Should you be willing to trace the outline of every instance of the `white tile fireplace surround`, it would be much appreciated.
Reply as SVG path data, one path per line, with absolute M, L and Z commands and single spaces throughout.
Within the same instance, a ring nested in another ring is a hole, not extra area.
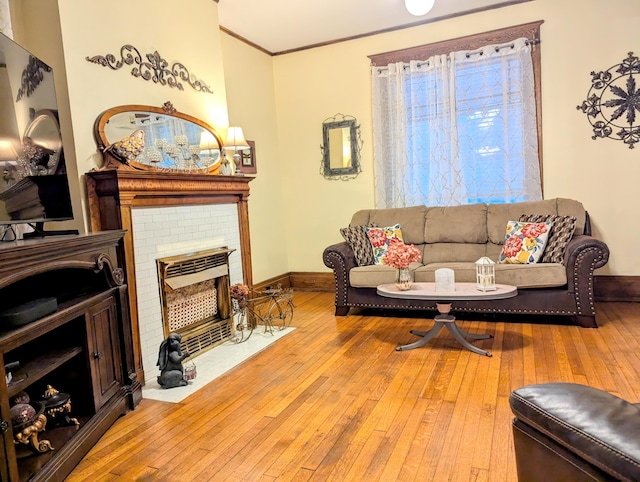
M 132 230 L 134 243 L 135 268 L 137 291 L 137 303 L 141 350 L 145 381 L 154 380 L 160 372 L 156 365 L 159 347 L 164 338 L 162 319 L 162 307 L 160 298 L 156 260 L 165 257 L 225 246 L 237 250 L 229 255 L 230 284 L 243 282 L 238 213 L 236 204 L 213 204 L 204 205 L 140 208 L 132 209 Z

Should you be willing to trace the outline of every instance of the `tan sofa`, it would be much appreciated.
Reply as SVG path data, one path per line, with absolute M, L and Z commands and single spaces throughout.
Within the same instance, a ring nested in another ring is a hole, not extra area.
M 350 226 L 373 224 L 382 227 L 400 223 L 404 242 L 418 247 L 422 255 L 421 263 L 412 263 L 411 269 L 416 282 L 434 282 L 436 269 L 445 267 L 454 269 L 456 282 L 476 282 L 475 261 L 484 255 L 497 262 L 502 250 L 507 222 L 518 219 L 524 214 L 575 216 L 576 220 L 575 232 L 566 249 L 563 263 L 507 264 L 496 263 L 496 283 L 518 286 L 518 297 L 502 300 L 461 301 L 455 303 L 455 309 L 462 312 L 507 313 L 533 315 L 565 315 L 581 326 L 596 327 L 593 282 L 594 270 L 605 265 L 608 261 L 609 251 L 605 243 L 592 237 L 589 216 L 579 201 L 558 198 L 534 202 L 503 204 L 478 204 L 449 207 L 434 207 L 418 206 L 405 208 L 361 210 L 353 215 Z M 435 302 L 423 300 L 418 301 L 381 297 L 376 292 L 377 285 L 394 282 L 395 269 L 384 265 L 358 266 L 351 246 L 344 242 L 326 248 L 323 255 L 324 264 L 334 271 L 336 287 L 336 315 L 343 316 L 348 314 L 350 308 L 389 308 L 423 310 L 436 310 Z

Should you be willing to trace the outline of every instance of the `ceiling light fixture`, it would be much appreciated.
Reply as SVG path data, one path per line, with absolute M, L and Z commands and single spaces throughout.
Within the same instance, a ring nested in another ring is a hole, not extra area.
M 405 0 L 405 5 L 410 14 L 417 16 L 422 16 L 427 14 L 434 6 L 435 0 Z

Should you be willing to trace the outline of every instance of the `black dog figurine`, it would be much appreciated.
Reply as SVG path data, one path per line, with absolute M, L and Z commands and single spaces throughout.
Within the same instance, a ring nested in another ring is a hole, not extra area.
M 172 333 L 160 344 L 159 355 L 157 365 L 160 367 L 161 373 L 157 378 L 158 383 L 164 388 L 172 388 L 180 386 L 186 386 L 188 383 L 184 377 L 182 361 L 189 356 L 189 352 L 182 352 L 180 347 L 181 335 L 176 333 Z

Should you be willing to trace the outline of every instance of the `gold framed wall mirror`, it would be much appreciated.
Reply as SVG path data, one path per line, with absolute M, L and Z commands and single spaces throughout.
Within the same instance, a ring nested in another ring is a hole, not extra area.
M 99 149 L 105 153 L 105 164 L 101 169 L 114 168 L 119 169 L 152 170 L 217 174 L 223 159 L 223 140 L 215 129 L 199 119 L 177 111 L 168 101 L 161 108 L 142 105 L 124 105 L 111 108 L 102 113 L 97 119 L 94 126 L 94 136 Z
M 355 178 L 361 171 L 360 154 L 362 146 L 362 141 L 360 135 L 360 127 L 357 123 L 355 117 L 336 114 L 337 115 L 327 119 L 323 122 L 323 143 L 321 147 L 322 156 L 321 173 L 326 179 L 338 179 L 345 180 Z

